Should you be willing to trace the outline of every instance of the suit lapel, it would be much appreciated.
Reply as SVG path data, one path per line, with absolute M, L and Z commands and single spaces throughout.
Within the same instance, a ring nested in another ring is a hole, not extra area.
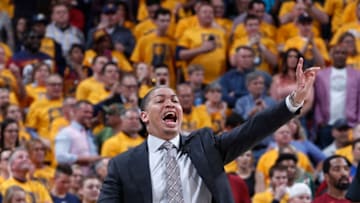
M 144 202 L 151 203 L 152 201 L 152 191 L 151 178 L 149 164 L 148 151 L 147 147 L 147 143 L 145 140 L 132 154 L 132 158 L 130 159 L 130 163 L 129 165 L 130 169 L 130 173 L 134 180 L 136 185 L 142 193 L 143 194 Z
M 209 190 L 212 194 L 215 194 L 214 180 L 211 173 L 210 174 L 211 168 L 211 166 L 210 166 L 204 151 L 204 149 L 199 139 L 195 138 L 194 134 L 190 134 L 189 136 L 181 136 L 181 147 L 182 153 L 186 153 L 188 154 L 190 158 L 192 163 L 196 169 L 199 175 L 202 179 Z M 191 142 L 189 141 L 192 140 Z

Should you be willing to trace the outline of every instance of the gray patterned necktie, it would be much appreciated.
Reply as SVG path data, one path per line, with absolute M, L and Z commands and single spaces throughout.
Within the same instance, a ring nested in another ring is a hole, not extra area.
M 177 163 L 176 158 L 177 151 L 174 145 L 171 143 L 167 141 L 162 145 L 165 150 L 166 150 L 164 158 L 165 164 L 165 170 L 166 188 L 165 190 L 167 195 L 168 203 L 184 203 L 184 201 L 182 191 L 182 190 L 179 167 Z

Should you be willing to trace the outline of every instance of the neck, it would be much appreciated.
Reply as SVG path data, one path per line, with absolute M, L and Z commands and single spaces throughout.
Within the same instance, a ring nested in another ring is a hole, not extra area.
M 56 189 L 56 187 L 55 187 L 51 190 L 51 194 L 57 197 L 64 198 L 66 196 L 66 192 L 61 192 Z
M 27 181 L 26 174 L 27 173 L 19 172 L 12 172 L 12 177 L 17 180 L 21 182 L 25 182 Z
M 11 149 L 15 148 L 15 143 L 10 143 L 10 141 L 6 139 L 4 139 L 5 143 L 4 144 L 4 148 L 7 149 Z
M 335 145 L 337 149 L 344 147 L 346 144 L 339 141 L 336 141 L 335 139 Z
M 117 125 L 113 127 L 112 128 L 115 134 L 116 133 L 117 133 L 121 131 L 122 129 L 120 124 L 118 125 Z
M 239 165 L 238 170 L 239 175 L 249 175 L 247 174 L 251 173 L 252 169 L 248 167 L 240 166 Z
M 166 30 L 160 30 L 158 28 L 156 32 L 157 36 L 160 36 L 161 37 L 166 35 Z
M 254 99 L 255 100 L 261 97 L 261 94 L 252 94 L 252 95 Z
M 291 69 L 288 69 L 287 76 L 288 74 L 289 78 L 295 80 L 296 78 L 296 74 L 295 70 Z
M 345 67 L 345 65 L 339 65 L 335 66 L 334 64 L 334 68 L 337 69 L 344 69 Z
M 94 80 L 101 81 L 101 77 L 98 73 L 94 73 L 93 76 L 93 77 L 96 79 Z
M 55 26 L 59 27 L 60 29 L 64 29 L 68 27 L 68 23 L 55 23 Z
M 331 186 L 329 186 L 328 189 L 327 193 L 331 196 L 337 199 L 343 199 L 345 198 L 346 190 L 339 190 Z

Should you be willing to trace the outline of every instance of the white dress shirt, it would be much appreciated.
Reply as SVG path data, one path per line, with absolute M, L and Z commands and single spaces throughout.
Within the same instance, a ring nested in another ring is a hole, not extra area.
M 183 192 L 184 202 L 189 203 L 210 203 L 212 199 L 210 192 L 199 175 L 196 169 L 192 163 L 189 156 L 185 153 L 181 153 L 178 151 L 176 158 L 180 171 L 180 175 L 182 187 Z M 166 195 L 165 190 L 166 184 L 166 180 L 164 176 L 165 173 L 164 158 L 166 151 L 165 149 L 161 149 L 162 144 L 167 140 L 161 139 L 152 135 L 148 135 L 147 141 L 149 152 L 149 162 L 151 178 L 153 203 L 167 203 Z M 180 140 L 180 136 L 178 135 L 170 141 L 179 150 Z

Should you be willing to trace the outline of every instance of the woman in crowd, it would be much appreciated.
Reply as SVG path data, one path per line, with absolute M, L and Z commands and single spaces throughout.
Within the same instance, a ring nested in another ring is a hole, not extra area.
M 302 57 L 301 52 L 294 48 L 289 48 L 284 54 L 281 62 L 281 66 L 280 73 L 274 75 L 272 81 L 270 89 L 270 96 L 277 101 L 279 101 L 283 99 L 293 91 L 295 90 L 296 86 L 296 66 L 300 57 Z M 312 108 L 313 100 L 313 94 L 309 94 L 308 98 L 306 99 L 303 107 L 302 108 L 301 114 L 304 115 Z
M 19 106 L 15 104 L 9 104 L 5 109 L 4 113 L 3 118 L 8 119 L 12 119 L 16 121 L 19 127 L 19 134 L 20 142 L 23 143 L 29 140 L 30 140 L 31 137 L 29 133 L 28 133 L 24 124 L 23 116 L 21 110 Z
M 1 150 L 8 149 L 12 150 L 19 146 L 20 145 L 19 138 L 19 127 L 18 122 L 12 119 L 6 119 L 1 123 L 0 130 L 0 148 Z
M 26 193 L 21 187 L 14 185 L 6 190 L 5 195 L 3 199 L 3 203 L 26 203 Z
M 249 150 L 244 153 L 236 159 L 238 167 L 238 169 L 237 173 L 239 177 L 245 181 L 248 187 L 250 197 L 252 197 L 255 193 L 262 192 L 265 190 L 265 185 L 263 181 L 259 181 L 259 180 L 263 180 L 263 178 L 262 174 L 255 171 L 254 160 L 254 158 L 251 150 Z

